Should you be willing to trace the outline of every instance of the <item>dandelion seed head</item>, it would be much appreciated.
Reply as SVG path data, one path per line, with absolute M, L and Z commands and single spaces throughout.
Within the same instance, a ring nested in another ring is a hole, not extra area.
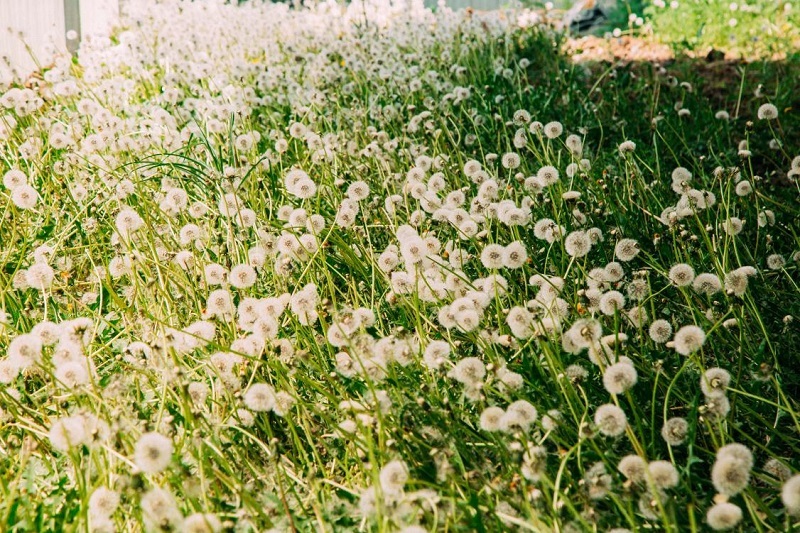
M 396 493 L 402 491 L 409 478 L 408 468 L 406 464 L 399 460 L 395 460 L 388 463 L 381 469 L 379 477 L 382 490 L 389 493 Z
M 632 141 L 628 140 L 621 143 L 618 147 L 619 153 L 623 155 L 629 154 L 635 151 L 637 145 Z
M 92 520 L 96 520 L 110 517 L 116 510 L 120 502 L 120 497 L 119 493 L 106 487 L 99 487 L 93 491 L 88 503 L 89 515 Z
M 39 336 L 32 334 L 25 334 L 14 337 L 8 345 L 7 354 L 8 360 L 12 361 L 18 368 L 23 369 L 28 367 L 41 360 L 42 355 L 43 343 Z
M 347 196 L 356 201 L 360 201 L 364 200 L 369 197 L 370 191 L 369 185 L 365 182 L 360 180 L 352 183 L 348 186 L 347 192 Z
M 61 329 L 59 325 L 49 320 L 45 320 L 36 324 L 31 330 L 31 334 L 38 336 L 44 347 L 45 346 L 51 346 L 57 343 L 61 335 Z
M 612 404 L 605 404 L 596 409 L 594 420 L 595 424 L 600 432 L 604 435 L 611 437 L 615 437 L 624 433 L 627 426 L 627 417 L 622 409 Z
M 592 319 L 580 319 L 574 323 L 567 333 L 572 339 L 573 344 L 581 348 L 586 348 L 598 342 L 602 334 L 602 326 L 599 321 Z
M 648 480 L 658 489 L 666 489 L 673 488 L 679 484 L 679 477 L 678 472 L 674 465 L 668 461 L 658 460 L 652 461 L 648 464 Z
M 585 473 L 583 480 L 588 491 L 589 498 L 593 500 L 599 500 L 605 498 L 610 492 L 612 482 L 612 478 L 606 471 L 605 465 L 601 462 L 597 462 L 590 468 Z
M 739 197 L 744 197 L 750 195 L 753 191 L 752 185 L 749 181 L 743 180 L 736 185 L 735 192 Z
M 501 425 L 505 431 L 511 431 L 515 429 L 520 429 L 526 432 L 530 427 L 538 418 L 538 411 L 534 406 L 525 400 L 519 400 L 510 404 L 507 408 L 501 420 Z
M 126 236 L 139 229 L 144 225 L 144 221 L 139 214 L 132 209 L 128 208 L 124 208 L 117 216 L 115 221 L 117 229 L 122 236 Z
M 72 389 L 85 384 L 89 383 L 89 373 L 85 362 L 71 361 L 66 361 L 56 366 L 54 376 L 59 384 L 69 389 Z
M 481 262 L 486 269 L 498 269 L 503 267 L 504 247 L 498 244 L 488 244 L 483 249 L 480 256 Z
M 181 530 L 185 533 L 218 533 L 223 530 L 222 523 L 216 515 L 209 513 L 195 513 L 186 517 L 181 524 Z
M 563 132 L 563 126 L 560 122 L 556 121 L 546 123 L 541 130 L 548 139 L 554 139 L 560 136 Z M 531 128 L 534 128 L 534 124 L 531 124 Z M 538 130 L 538 126 L 534 129 Z
M 770 103 L 765 103 L 760 106 L 757 112 L 757 115 L 760 120 L 773 120 L 778 118 L 778 110 L 776 106 Z
M 729 372 L 721 368 L 712 368 L 707 370 L 706 370 L 700 380 L 701 390 L 706 397 L 712 398 L 724 396 L 731 381 L 731 377 Z
M 737 217 L 731 217 L 726 220 L 722 222 L 721 226 L 723 231 L 729 236 L 733 236 L 737 235 L 741 233 L 744 227 L 744 221 Z
M 537 178 L 544 188 L 545 187 L 549 186 L 559 181 L 559 171 L 553 166 L 548 165 L 540 168 L 537 172 Z
M 712 420 L 719 420 L 727 416 L 730 411 L 730 402 L 726 396 L 717 396 L 719 397 L 706 398 L 706 402 L 702 407 L 706 415 Z
M 639 301 L 644 300 L 650 293 L 650 289 L 647 281 L 643 279 L 633 279 L 626 286 L 626 292 L 630 300 Z
M 745 445 L 738 443 L 732 443 L 718 448 L 717 455 L 719 457 L 731 457 L 745 465 L 748 470 L 752 468 L 754 464 L 753 455 L 750 449 Z
M 632 364 L 620 362 L 607 367 L 603 375 L 603 383 L 606 390 L 611 394 L 617 395 L 622 394 L 631 388 L 637 383 L 638 377 L 637 371 Z
M 787 511 L 791 515 L 796 516 L 800 516 L 800 475 L 795 475 L 789 479 L 783 484 L 781 492 L 781 500 Z
M 748 486 L 753 462 L 752 453 L 743 445 L 736 443 L 722 447 L 718 450 L 716 459 L 711 472 L 711 478 L 715 488 L 719 493 L 728 496 L 734 496 L 743 490 Z
M 429 343 L 424 352 L 423 357 L 423 361 L 427 367 L 433 370 L 439 369 L 449 358 L 451 352 L 450 345 L 448 342 L 440 340 L 434 340 Z
M 633 326 L 637 328 L 644 327 L 647 323 L 649 319 L 646 309 L 642 306 L 634 306 L 629 309 L 627 313 L 628 318 Z
M 172 457 L 173 449 L 173 445 L 172 440 L 165 436 L 155 432 L 150 432 L 142 435 L 137 442 L 134 451 L 134 463 L 139 470 L 146 473 L 153 474 L 160 472 L 168 467 Z
M 35 188 L 26 184 L 21 184 L 14 187 L 11 191 L 11 201 L 16 207 L 22 210 L 29 210 L 35 207 L 39 198 L 39 194 Z
M 210 392 L 209 386 L 202 382 L 195 381 L 188 384 L 187 391 L 195 407 L 203 406 Z
M 482 164 L 476 160 L 472 159 L 467 161 L 464 165 L 463 169 L 463 173 L 469 178 L 473 177 L 482 170 Z
M 634 483 L 640 483 L 645 481 L 648 469 L 647 463 L 644 459 L 637 455 L 627 455 L 621 459 L 618 465 L 618 471 L 624 475 L 629 480 Z
M 582 257 L 588 254 L 592 246 L 592 242 L 588 234 L 583 231 L 572 231 L 566 238 L 564 243 L 567 254 L 573 257 Z
M 772 254 L 767 257 L 766 264 L 767 262 L 767 267 L 771 270 L 779 270 L 783 268 L 786 264 L 786 260 L 782 255 L 778 254 Z
M 726 531 L 734 528 L 741 522 L 743 515 L 741 508 L 734 504 L 727 502 L 720 502 L 712 506 L 707 512 L 706 517 L 706 521 L 710 528 L 716 531 Z
M 678 446 L 684 443 L 688 435 L 689 425 L 686 419 L 679 417 L 668 418 L 662 427 L 661 434 L 662 438 L 671 446 Z
M 140 501 L 142 513 L 147 529 L 154 530 L 172 529 L 182 522 L 183 517 L 173 496 L 169 491 L 158 487 L 155 487 L 144 493 Z
M 602 313 L 609 316 L 613 316 L 617 311 L 621 311 L 625 306 L 625 297 L 618 291 L 608 291 L 601 296 L 599 303 L 599 308 Z
M 25 185 L 28 185 L 28 176 L 22 171 L 18 169 L 12 169 L 3 174 L 3 185 L 8 189 L 12 191 L 18 187 Z
M 476 357 L 468 357 L 459 361 L 450 372 L 448 376 L 465 385 L 477 385 L 482 381 L 486 374 L 486 366 L 481 360 Z
M 582 154 L 583 146 L 582 138 L 574 134 L 570 134 L 565 140 L 565 144 L 572 155 L 578 157 Z
M 251 287 L 254 285 L 257 279 L 257 275 L 255 269 L 251 266 L 247 264 L 239 264 L 232 267 L 228 277 L 228 279 L 231 285 L 239 289 L 243 289 Z
M 283 418 L 289 414 L 295 402 L 295 398 L 285 391 L 280 391 L 275 394 L 275 400 L 273 410 L 276 415 Z
M 675 334 L 674 340 L 676 352 L 682 355 L 689 355 L 697 351 L 705 344 L 706 338 L 706 334 L 700 327 L 692 325 L 687 325 L 680 328 Z
M 234 311 L 233 299 L 230 292 L 224 289 L 219 289 L 210 293 L 206 303 L 207 312 L 212 316 L 222 317 L 232 315 Z
M 695 291 L 700 294 L 711 295 L 722 290 L 722 285 L 719 279 L 715 274 L 707 273 L 701 273 L 695 277 L 692 283 L 692 286 Z
M 615 247 L 615 256 L 621 261 L 625 262 L 630 261 L 639 253 L 640 249 L 636 240 L 626 238 L 619 241 Z
M 530 113 L 526 110 L 522 109 L 519 109 L 514 112 L 513 117 L 513 121 L 515 125 L 520 126 L 530 123 L 531 117 Z
M 503 419 L 505 412 L 501 407 L 492 406 L 483 410 L 480 416 L 480 426 L 482 430 L 492 432 L 501 431 L 503 428 Z
M 682 264 L 677 264 L 671 267 L 668 274 L 670 281 L 675 285 L 679 287 L 684 287 L 692 284 L 695 277 L 694 269 L 690 265 L 681 263 Z
M 71 448 L 84 444 L 88 438 L 86 420 L 81 416 L 76 415 L 57 419 L 52 425 L 48 433 L 49 440 L 53 448 L 61 452 L 66 452 Z
M 246 407 L 252 411 L 257 412 L 266 412 L 274 409 L 276 400 L 274 388 L 266 383 L 253 383 L 244 394 L 242 398 Z
M 519 167 L 521 163 L 521 157 L 516 153 L 512 152 L 508 152 L 503 155 L 501 159 L 501 163 L 504 168 L 513 170 Z
M 763 471 L 773 477 L 781 481 L 786 481 L 791 477 L 792 473 L 791 469 L 782 462 L 782 460 L 774 457 L 767 460 L 763 466 Z

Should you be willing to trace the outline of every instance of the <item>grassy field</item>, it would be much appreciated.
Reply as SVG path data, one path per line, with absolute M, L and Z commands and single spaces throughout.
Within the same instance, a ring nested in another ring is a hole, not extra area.
M 676 44 L 683 50 L 712 49 L 723 50 L 737 57 L 783 59 L 794 56 L 795 61 L 800 45 L 800 10 L 791 2 L 757 0 L 742 3 L 713 0 L 676 0 L 668 2 L 664 0 L 656 0 L 642 10 L 650 20 L 649 26 L 657 38 Z
M 232 6 L 171 1 L 131 3 L 125 26 L 110 39 L 87 44 L 77 62 L 62 59 L 38 77 L 0 91 L 0 355 L 0 529 L 12 531 L 536 531 L 790 531 L 800 525 L 800 297 L 799 64 L 792 60 L 749 63 L 681 58 L 663 66 L 645 62 L 575 63 L 562 53 L 564 38 L 545 26 L 529 26 L 526 12 L 434 13 L 402 4 L 373 3 L 293 9 L 281 4 Z

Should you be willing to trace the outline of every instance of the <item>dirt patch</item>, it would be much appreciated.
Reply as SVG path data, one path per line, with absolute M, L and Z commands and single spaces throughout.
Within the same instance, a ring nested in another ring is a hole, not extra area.
M 615 38 L 605 38 L 594 36 L 584 36 L 569 39 L 566 46 L 566 51 L 576 63 L 606 61 L 610 62 L 621 61 L 625 63 L 632 62 L 646 62 L 661 63 L 676 58 L 673 50 L 668 46 L 645 38 L 630 36 L 623 36 Z
M 769 56 L 758 55 L 750 57 L 745 57 L 733 51 L 722 51 L 711 48 L 703 48 L 695 50 L 686 50 L 677 54 L 670 45 L 658 42 L 651 36 L 625 36 L 605 38 L 593 35 L 587 35 L 576 37 L 571 37 L 566 41 L 565 52 L 571 55 L 573 61 L 577 63 L 596 62 L 617 62 L 628 63 L 639 62 L 662 63 L 676 59 L 704 60 L 709 63 L 718 62 L 736 63 L 740 64 L 761 61 L 782 62 L 787 60 L 787 53 L 776 53 Z

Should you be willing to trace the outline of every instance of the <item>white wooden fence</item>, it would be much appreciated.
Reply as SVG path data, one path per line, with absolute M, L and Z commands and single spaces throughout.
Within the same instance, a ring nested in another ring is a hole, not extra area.
M 12 79 L 23 80 L 34 71 L 51 63 L 55 56 L 77 50 L 80 41 L 91 35 L 107 34 L 119 19 L 119 0 L 0 0 L 0 87 L 9 83 Z
M 111 28 L 120 20 L 120 5 L 127 0 L 0 0 L 0 88 L 7 85 L 13 80 L 25 80 L 33 71 L 50 64 L 56 55 L 76 51 L 81 40 L 93 35 L 107 35 Z M 454 9 L 472 8 L 482 10 L 490 10 L 514 4 L 514 0 L 447 0 L 448 6 Z M 438 0 L 425 0 L 426 6 L 435 7 Z
M 477 10 L 490 10 L 499 9 L 505 6 L 515 4 L 514 0 L 446 0 L 446 3 L 449 8 L 456 10 L 470 8 Z M 433 8 L 437 7 L 438 0 L 424 0 L 425 7 Z

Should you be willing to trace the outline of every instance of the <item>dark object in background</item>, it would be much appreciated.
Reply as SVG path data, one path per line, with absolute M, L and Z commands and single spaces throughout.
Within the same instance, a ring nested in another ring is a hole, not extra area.
M 570 33 L 576 34 L 585 33 L 605 23 L 609 20 L 609 16 L 605 9 L 601 8 L 598 0 L 577 0 L 572 6 L 564 15 L 561 22 L 561 27 L 569 30 Z
M 588 31 L 595 27 L 600 25 L 607 21 L 608 17 L 604 10 L 594 4 L 593 6 L 587 9 L 583 9 L 577 13 L 573 19 L 569 23 L 570 32 L 576 33 L 580 33 Z

